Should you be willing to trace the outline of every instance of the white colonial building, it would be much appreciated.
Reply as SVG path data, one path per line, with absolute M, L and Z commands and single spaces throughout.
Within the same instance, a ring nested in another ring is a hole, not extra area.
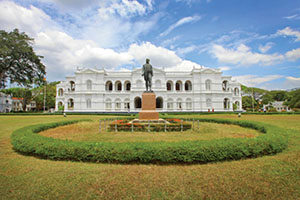
M 217 112 L 239 110 L 242 108 L 241 85 L 229 76 L 222 76 L 222 72 L 216 69 L 204 68 L 195 68 L 190 71 L 168 71 L 161 69 L 153 68 L 154 74 L 152 81 L 152 89 L 156 95 L 156 105 L 158 111 L 169 112 L 177 112 L 181 111 L 190 112 Z M 141 74 L 141 68 L 130 71 L 112 71 L 93 69 L 80 69 L 78 68 L 74 76 L 67 76 L 66 80 L 57 85 L 56 107 L 56 111 L 64 109 L 65 112 L 139 112 L 141 109 L 142 94 L 145 90 L 145 82 Z

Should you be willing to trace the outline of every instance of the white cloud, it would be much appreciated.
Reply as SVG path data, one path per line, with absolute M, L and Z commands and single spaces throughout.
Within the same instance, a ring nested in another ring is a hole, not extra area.
M 283 60 L 285 56 L 278 54 L 263 54 L 255 53 L 251 52 L 249 47 L 243 44 L 242 44 L 235 49 L 228 49 L 223 47 L 223 46 L 214 44 L 212 48 L 211 52 L 220 62 L 225 63 L 235 64 L 246 65 L 261 64 L 266 65 L 270 65 Z
M 299 59 L 300 57 L 300 48 L 296 48 L 298 49 L 294 49 L 290 51 L 286 52 L 285 56 L 286 56 L 287 59 L 291 61 L 295 61 Z
M 170 67 L 175 66 L 183 61 L 182 60 L 182 59 L 175 54 L 175 52 L 162 47 L 158 47 L 154 45 L 149 42 L 146 42 L 139 45 L 138 44 L 134 44 L 130 45 L 128 52 L 134 57 L 138 64 L 142 64 L 144 63 L 146 58 L 149 58 L 153 66 L 166 67 Z
M 12 29 L 17 28 L 21 31 L 25 32 L 32 37 L 36 36 L 36 33 L 49 27 L 56 27 L 56 23 L 52 21 L 50 17 L 41 10 L 33 6 L 28 7 L 30 8 L 25 8 L 16 4 L 12 2 L 7 1 L 4 1 L 0 2 L 0 20 L 1 28 L 6 30 L 9 31 L 14 30 Z
M 300 88 L 300 76 L 299 78 L 290 76 L 286 77 L 286 79 L 283 85 L 285 89 L 287 89 Z
M 105 18 L 106 18 L 111 15 L 118 15 L 122 17 L 129 17 L 139 15 L 144 15 L 148 11 L 152 10 L 152 2 L 151 0 L 147 0 L 146 3 L 147 5 L 142 4 L 137 1 L 121 0 L 117 1 L 107 1 L 104 3 L 99 4 L 101 5 L 101 6 L 98 10 L 100 14 L 101 15 Z
M 269 42 L 264 46 L 260 45 L 259 48 L 260 52 L 265 53 L 273 47 L 274 43 L 270 42 Z
M 227 66 L 223 66 L 218 68 L 222 71 L 227 71 L 231 70 L 231 67 Z
M 160 36 L 165 36 L 167 35 L 176 28 L 183 25 L 187 23 L 191 23 L 197 21 L 201 19 L 201 16 L 196 15 L 194 16 L 185 17 L 179 20 L 175 23 L 171 25 L 168 29 L 161 33 Z
M 270 81 L 271 81 L 282 78 L 284 76 L 278 75 L 269 75 L 265 76 L 249 75 L 244 75 L 240 76 L 236 76 L 233 78 L 237 79 L 237 81 L 244 85 L 246 85 L 248 87 L 259 87 L 262 85 L 260 84 L 266 83 Z
M 296 20 L 300 19 L 300 16 L 297 14 L 293 15 L 284 17 L 284 19 L 292 20 Z
M 196 45 L 192 45 L 190 46 L 189 46 L 181 48 L 177 48 L 176 53 L 180 55 L 184 55 L 193 51 L 197 49 L 197 46 Z
M 278 30 L 277 33 L 278 35 L 291 36 L 296 37 L 295 41 L 300 41 L 300 32 L 295 30 L 293 30 L 289 27 L 287 27 L 281 30 Z

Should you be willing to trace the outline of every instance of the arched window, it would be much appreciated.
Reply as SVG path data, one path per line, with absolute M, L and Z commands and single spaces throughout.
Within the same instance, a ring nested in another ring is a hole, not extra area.
M 122 83 L 120 81 L 116 81 L 115 86 L 115 90 L 118 91 L 122 91 Z
M 163 98 L 161 97 L 157 97 L 156 100 L 156 108 L 163 108 Z
M 166 84 L 167 91 L 172 91 L 173 89 L 173 82 L 169 80 Z
M 92 81 L 91 80 L 87 80 L 86 82 L 87 86 L 87 90 L 91 90 L 92 88 Z
M 187 110 L 191 110 L 192 108 L 192 100 L 189 98 L 187 98 L 186 101 L 186 108 Z
M 191 81 L 186 81 L 185 84 L 185 91 L 191 91 L 192 89 L 192 85 Z
M 234 94 L 235 96 L 239 96 L 239 88 L 235 88 L 234 90 Z
M 230 109 L 230 102 L 228 98 L 225 98 L 224 101 L 224 109 L 226 110 Z
M 64 109 L 64 107 L 63 102 L 59 101 L 61 102 L 58 102 L 58 109 L 59 111 L 63 111 Z
M 121 101 L 118 97 L 115 101 L 115 110 L 120 110 L 121 108 Z
M 130 81 L 125 81 L 124 85 L 125 89 L 125 91 L 130 91 L 131 89 L 131 85 Z
M 178 98 L 176 102 L 177 104 L 177 110 L 182 110 L 183 106 L 182 108 L 182 99 L 180 98 Z
M 107 81 L 105 87 L 106 91 L 112 91 L 113 89 L 113 85 L 111 81 Z
M 210 98 L 207 98 L 206 101 L 206 107 L 211 108 L 212 106 L 212 102 Z
M 74 109 L 74 100 L 72 98 L 68 100 L 68 109 L 70 110 Z
M 181 81 L 177 81 L 176 84 L 176 91 L 182 91 L 182 82 Z
M 207 92 L 208 91 L 212 90 L 211 89 L 211 80 L 207 79 L 209 80 L 206 80 L 205 84 Z
M 106 110 L 111 110 L 112 109 L 112 105 L 111 98 L 110 100 L 109 98 L 105 100 L 105 106 Z
M 223 91 L 228 91 L 229 90 L 228 86 L 228 82 L 226 79 L 224 82 L 223 80 L 222 87 Z
M 124 101 L 124 109 L 129 111 L 130 109 L 130 99 L 128 98 L 127 97 Z
M 63 89 L 61 87 L 58 91 L 58 96 L 63 96 Z
M 70 81 L 70 89 L 71 91 L 75 91 L 75 82 L 74 81 Z
M 236 110 L 240 110 L 240 102 L 238 101 L 237 100 L 234 104 L 233 109 Z
M 140 97 L 135 97 L 134 100 L 134 108 L 141 108 L 142 106 L 142 101 Z
M 167 101 L 167 108 L 168 110 L 172 110 L 173 108 L 173 99 L 169 98 Z

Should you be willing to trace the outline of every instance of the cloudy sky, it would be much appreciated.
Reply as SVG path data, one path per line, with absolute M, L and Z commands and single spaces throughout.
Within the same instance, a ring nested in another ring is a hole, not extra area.
M 15 28 L 25 32 L 35 39 L 34 48 L 37 54 L 44 56 L 43 62 L 47 68 L 47 77 L 49 81 L 63 80 L 65 76 L 74 74 L 77 67 L 85 67 L 112 70 L 123 70 L 141 67 L 148 56 L 155 67 L 171 70 L 190 70 L 194 67 L 220 68 L 225 75 L 231 75 L 243 84 L 268 89 L 287 89 L 300 87 L 300 0 L 163 0 L 141 0 L 137 1 L 133 0 L 22 0 L 6 1 L 0 0 L 0 28 L 10 32 Z

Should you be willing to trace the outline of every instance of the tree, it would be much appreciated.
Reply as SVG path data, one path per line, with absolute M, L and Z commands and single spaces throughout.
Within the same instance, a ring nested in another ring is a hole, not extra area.
M 5 88 L 6 84 L 8 80 L 12 83 L 17 83 L 21 86 L 30 87 L 34 83 L 39 85 L 43 84 L 43 79 L 46 73 L 45 68 L 41 61 L 42 56 L 36 55 L 32 47 L 33 39 L 28 36 L 24 32 L 20 33 L 17 28 L 11 32 L 7 32 L 3 30 L 0 30 L 0 88 Z
M 56 85 L 60 82 L 52 82 L 47 84 L 45 85 L 47 86 L 43 86 L 32 89 L 33 97 L 33 98 L 36 102 L 37 108 L 37 110 L 43 110 L 44 102 L 44 94 L 45 88 L 43 87 L 46 87 L 46 105 L 47 109 L 51 108 L 55 108 L 56 89 Z
M 289 101 L 287 103 L 289 107 L 294 109 L 297 110 L 295 109 L 300 109 L 300 89 L 299 89 L 295 91 L 292 91 L 291 93 L 291 97 Z

